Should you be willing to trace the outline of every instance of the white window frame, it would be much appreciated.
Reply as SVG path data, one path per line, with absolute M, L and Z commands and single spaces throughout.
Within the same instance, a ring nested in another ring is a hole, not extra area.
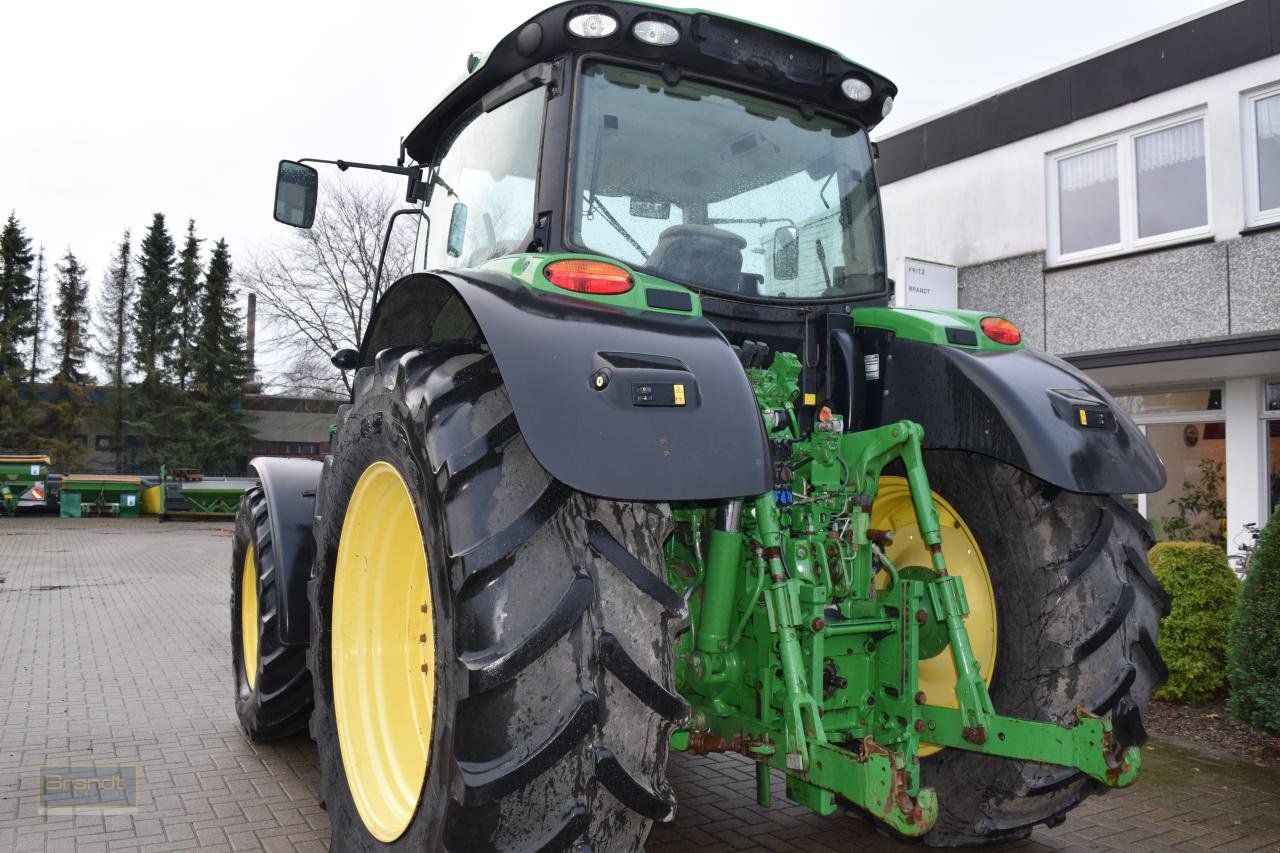
M 1280 207 L 1261 211 L 1258 184 L 1259 171 L 1258 164 L 1256 102 L 1280 94 L 1280 81 L 1259 89 L 1244 92 L 1241 96 L 1241 109 L 1243 152 L 1243 166 L 1242 171 L 1244 183 L 1245 221 L 1247 227 L 1262 226 L 1280 222 Z
M 1267 408 L 1267 389 L 1269 385 L 1280 384 L 1280 375 L 1274 376 L 1268 376 L 1264 375 L 1260 380 L 1259 385 L 1259 396 L 1258 409 L 1263 420 L 1269 420 L 1280 419 L 1280 410 L 1271 410 Z
M 1193 108 L 1046 154 L 1046 214 L 1048 261 L 1050 267 L 1069 264 L 1201 239 L 1213 236 L 1213 191 L 1211 161 L 1208 149 L 1208 125 L 1206 104 Z M 1192 122 L 1201 120 L 1205 155 L 1206 221 L 1205 225 L 1142 238 L 1138 236 L 1138 197 L 1136 159 L 1136 141 L 1138 137 Z M 1107 147 L 1116 145 L 1120 239 L 1117 243 L 1069 253 L 1061 252 L 1060 207 L 1058 192 L 1059 162 L 1070 157 Z

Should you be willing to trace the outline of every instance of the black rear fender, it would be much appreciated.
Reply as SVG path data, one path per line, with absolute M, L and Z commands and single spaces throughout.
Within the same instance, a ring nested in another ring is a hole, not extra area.
M 311 572 L 314 550 L 312 527 L 317 489 L 320 483 L 323 464 L 313 460 L 265 457 L 256 457 L 248 464 L 261 483 L 266 497 L 272 546 L 276 551 L 275 562 L 282 574 L 275 588 L 282 599 L 277 602 L 278 624 L 282 642 L 288 645 L 307 645 L 310 639 L 310 611 L 307 599 L 307 583 Z
M 711 500 L 759 494 L 773 488 L 768 449 L 757 404 L 740 362 L 720 332 L 703 317 L 665 312 L 629 310 L 532 290 L 509 274 L 470 270 L 408 275 L 391 287 L 376 308 L 360 351 L 365 366 L 384 348 L 451 340 L 484 340 L 494 355 L 522 433 L 535 458 L 552 475 L 577 491 L 617 500 L 662 501 Z
M 856 335 L 858 355 L 879 352 L 881 373 L 879 381 L 868 381 L 862 371 L 853 370 L 855 421 L 870 425 L 909 418 L 923 425 L 926 448 L 972 451 L 1003 461 L 1065 490 L 1095 494 L 1133 494 L 1159 491 L 1167 481 L 1164 466 L 1136 424 L 1100 386 L 1063 360 L 1027 349 L 988 352 L 905 340 L 877 330 L 862 330 Z

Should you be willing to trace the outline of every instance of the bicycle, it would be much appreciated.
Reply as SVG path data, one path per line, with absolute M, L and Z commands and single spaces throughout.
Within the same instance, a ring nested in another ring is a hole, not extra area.
M 1257 523 L 1246 523 L 1242 529 L 1233 539 L 1233 546 L 1238 549 L 1237 553 L 1228 554 L 1228 562 L 1233 572 L 1242 583 L 1246 579 L 1250 562 L 1260 534 Z

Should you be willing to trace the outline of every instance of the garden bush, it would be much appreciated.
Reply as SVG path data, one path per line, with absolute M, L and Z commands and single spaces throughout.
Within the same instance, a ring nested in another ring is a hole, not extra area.
M 1230 636 L 1230 676 L 1231 692 L 1229 707 L 1234 717 L 1264 732 L 1280 736 L 1280 509 L 1278 509 L 1260 535 L 1235 613 Z
M 1224 551 L 1215 545 L 1192 542 L 1166 542 L 1155 545 L 1149 553 L 1150 567 L 1172 597 L 1170 613 L 1161 621 L 1158 648 L 1169 670 L 1168 682 L 1155 691 L 1156 698 L 1180 702 L 1200 702 L 1210 699 L 1226 682 L 1228 639 L 1240 584 L 1228 564 Z

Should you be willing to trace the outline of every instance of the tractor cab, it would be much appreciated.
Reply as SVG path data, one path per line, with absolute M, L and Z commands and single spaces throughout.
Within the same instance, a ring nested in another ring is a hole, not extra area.
M 423 205 L 414 269 L 475 268 L 503 256 L 524 253 L 569 253 L 609 258 L 637 271 L 716 297 L 793 305 L 799 302 L 888 303 L 889 286 L 869 130 L 891 110 L 896 89 L 888 80 L 819 45 L 730 18 L 617 2 L 604 4 L 565 3 L 544 11 L 504 38 L 486 57 L 471 56 L 467 74 L 407 136 L 398 165 L 372 168 L 409 175 L 408 202 Z M 275 218 L 289 225 L 310 227 L 317 189 L 314 169 L 287 161 L 281 164 Z M 370 164 L 316 160 L 365 169 Z
M 834 300 L 884 304 L 888 295 L 882 228 L 867 130 L 891 110 L 895 88 L 889 81 L 820 46 L 735 20 L 627 3 L 567 4 L 543 12 L 507 37 L 483 60 L 473 57 L 469 74 L 408 136 L 405 149 L 419 162 L 432 165 L 417 268 L 475 267 L 503 255 L 529 251 L 594 255 L 622 262 L 629 269 L 725 299 L 784 303 Z

